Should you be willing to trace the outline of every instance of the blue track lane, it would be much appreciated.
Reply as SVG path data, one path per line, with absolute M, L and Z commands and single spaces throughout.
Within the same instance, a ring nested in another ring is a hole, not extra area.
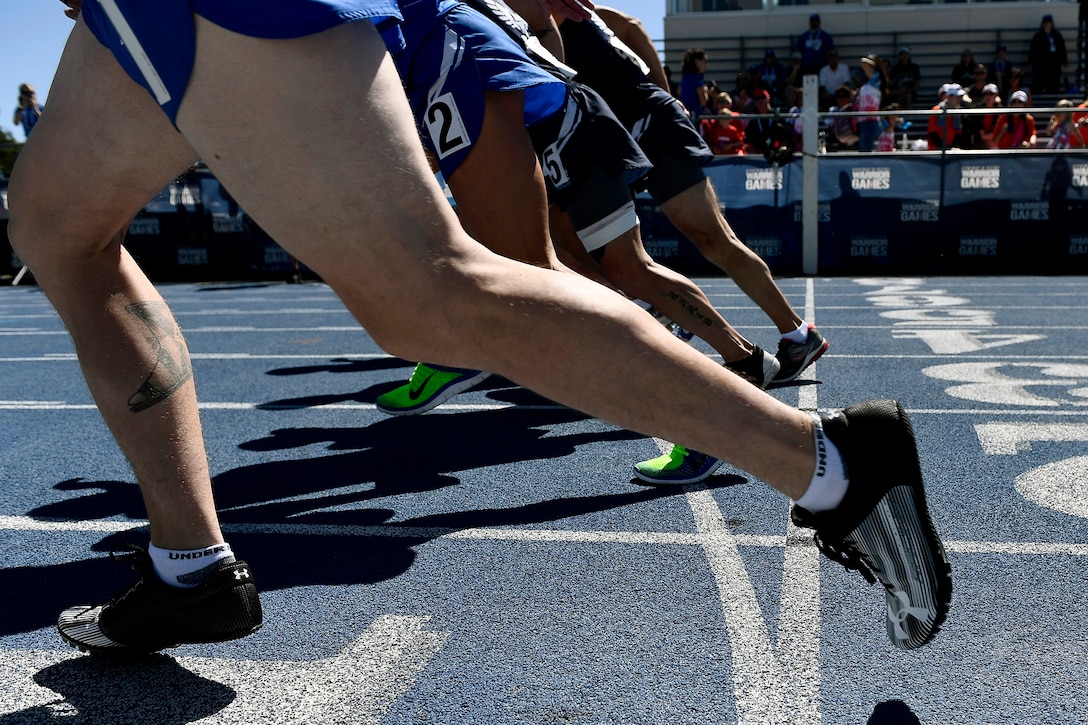
M 1088 304 L 1088 277 L 784 279 L 779 282 L 797 309 L 815 321 L 832 346 L 811 373 L 771 394 L 806 410 L 833 408 L 873 397 L 898 397 L 916 424 L 930 504 L 953 565 L 954 597 L 948 621 L 934 642 L 915 653 L 895 651 L 884 634 L 883 593 L 825 559 L 788 525 L 788 502 L 757 481 L 725 466 L 704 485 L 660 489 L 633 484 L 631 466 L 666 445 L 586 417 L 496 378 L 419 418 L 387 419 L 372 405 L 377 396 L 408 378 L 411 364 L 383 354 L 325 285 L 175 285 L 162 288 L 190 342 L 221 521 L 235 550 L 251 564 L 263 596 L 267 625 L 245 641 L 178 649 L 136 662 L 91 658 L 64 647 L 52 626 L 61 608 L 114 594 L 129 574 L 105 554 L 124 542 L 147 543 L 142 508 L 133 477 L 92 404 L 64 328 L 36 288 L 0 288 L 0 538 L 5 556 L 0 582 L 0 723 L 434 723 L 927 723 L 1068 723 L 1088 721 L 1083 685 L 1088 676 L 1088 334 L 1081 321 Z M 755 343 L 774 351 L 778 338 L 765 316 L 726 278 L 697 280 L 728 319 Z

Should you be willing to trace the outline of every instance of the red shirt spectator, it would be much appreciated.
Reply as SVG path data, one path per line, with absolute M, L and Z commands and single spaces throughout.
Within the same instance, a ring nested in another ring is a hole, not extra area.
M 1013 111 L 1026 106 L 1027 96 L 1024 91 L 1016 91 L 1010 98 L 1010 113 L 1001 115 L 997 122 L 994 133 L 994 144 L 996 148 L 1004 149 L 1017 148 L 1034 148 L 1037 139 L 1035 121 L 1030 113 Z

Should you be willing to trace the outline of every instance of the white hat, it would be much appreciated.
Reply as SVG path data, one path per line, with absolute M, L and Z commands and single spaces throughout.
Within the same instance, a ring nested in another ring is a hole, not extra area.
M 1017 101 L 1025 103 L 1029 102 L 1028 101 L 1028 97 L 1025 91 L 1021 90 L 1013 92 L 1010 97 L 1009 102 L 1011 103 Z
M 994 83 L 989 83 L 984 86 L 982 90 L 982 94 L 991 93 L 997 95 L 999 92 L 997 87 Z
M 947 84 L 947 94 L 951 96 L 962 96 L 967 95 L 961 85 L 953 83 L 950 84 Z
M 940 86 L 938 92 L 939 95 L 947 95 L 951 86 L 955 84 L 945 83 Z

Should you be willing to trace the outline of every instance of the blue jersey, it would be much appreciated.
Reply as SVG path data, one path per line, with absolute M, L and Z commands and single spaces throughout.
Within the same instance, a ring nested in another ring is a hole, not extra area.
M 523 91 L 526 126 L 532 126 L 562 110 L 567 93 L 566 84 L 531 61 L 522 47 L 496 24 L 471 7 L 455 0 L 407 0 L 402 3 L 404 49 L 392 53 L 425 144 L 436 156 L 443 175 L 449 178 L 472 149 L 482 128 L 485 92 Z

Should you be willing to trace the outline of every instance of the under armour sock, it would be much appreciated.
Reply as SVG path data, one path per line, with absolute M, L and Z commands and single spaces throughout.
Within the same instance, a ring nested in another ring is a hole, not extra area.
M 840 453 L 835 445 L 824 433 L 822 423 L 817 415 L 813 415 L 814 423 L 814 435 L 817 459 L 817 465 L 811 482 L 807 490 L 795 503 L 799 506 L 813 513 L 828 511 L 837 507 L 843 499 L 849 485 Z
M 808 331 L 810 326 L 806 321 L 802 320 L 798 328 L 790 332 L 781 335 L 782 338 L 795 343 L 801 343 L 805 342 L 808 336 Z
M 148 551 L 155 573 L 167 584 L 180 588 L 189 588 L 197 586 L 222 562 L 229 563 L 235 560 L 231 547 L 226 543 L 220 543 L 203 548 L 191 550 L 177 550 L 165 549 L 149 544 Z

